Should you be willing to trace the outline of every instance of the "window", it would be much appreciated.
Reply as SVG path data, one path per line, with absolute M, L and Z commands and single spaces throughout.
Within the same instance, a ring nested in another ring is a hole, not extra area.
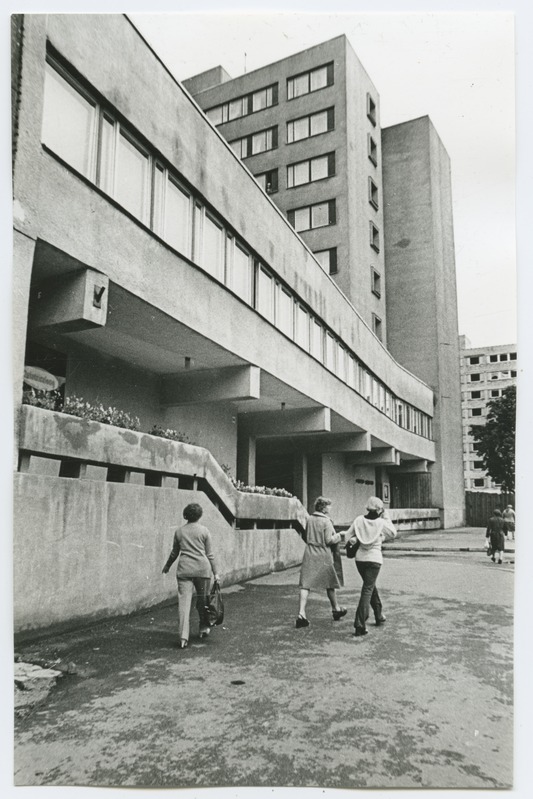
M 336 222 L 336 213 L 335 200 L 331 200 L 322 203 L 293 210 L 288 211 L 288 219 L 297 232 L 335 224 Z
M 337 261 L 337 248 L 328 248 L 330 249 L 320 250 L 313 253 L 325 271 L 329 274 L 335 274 L 338 272 Z
M 497 362 L 498 360 L 498 356 L 495 354 L 489 356 L 491 357 L 489 358 L 490 362 Z
M 252 297 L 253 262 L 249 253 L 232 239 L 228 239 L 228 247 L 231 254 L 228 259 L 230 264 L 229 283 L 230 288 L 240 297 L 248 303 L 251 303 Z
M 310 353 L 321 362 L 323 357 L 323 329 L 316 319 L 312 318 L 311 322 L 310 339 Z
M 473 399 L 481 399 L 481 391 L 477 390 L 479 391 L 474 391 L 470 392 L 470 398 Z
M 370 236 L 370 245 L 376 252 L 380 252 L 380 237 L 379 230 L 373 222 L 369 222 Z
M 517 371 L 512 370 L 510 373 L 511 378 L 516 378 L 517 376 Z
M 474 417 L 478 417 L 482 416 L 482 408 L 474 408 L 472 409 L 471 410 L 471 416 Z
M 377 146 L 376 142 L 372 136 L 369 133 L 367 136 L 368 154 L 368 158 L 376 167 L 378 162 L 377 155 Z
M 377 210 L 379 206 L 378 201 L 378 188 L 376 184 L 370 176 L 368 179 L 368 195 L 369 203 Z
M 97 107 L 78 87 L 71 84 L 51 64 L 47 62 L 45 75 L 43 120 L 42 129 L 42 142 L 82 175 L 91 180 L 95 180 L 97 113 Z
M 278 191 L 278 169 L 274 169 L 266 172 L 255 175 L 255 178 L 260 185 L 267 194 L 272 194 Z
M 201 264 L 208 272 L 220 280 L 224 281 L 224 232 L 222 226 L 213 218 L 206 213 L 203 222 L 202 253 Z
M 468 361 L 470 365 L 478 365 L 480 362 L 480 357 L 478 356 L 472 356 L 468 358 Z
M 277 327 L 288 336 L 292 338 L 293 334 L 294 304 L 292 295 L 284 288 L 280 284 L 277 287 L 277 299 L 276 322 Z
M 291 143 L 317 135 L 332 130 L 335 124 L 334 113 L 334 107 L 303 117 L 293 120 L 287 122 L 287 143 Z
M 473 468 L 476 469 L 480 469 L 478 470 L 484 469 L 484 466 L 483 461 L 477 460 L 478 461 L 473 461 Z
M 312 182 L 326 178 L 335 174 L 335 153 L 330 153 L 318 157 L 287 166 L 287 188 L 292 188 L 296 186 Z
M 274 315 L 274 279 L 261 265 L 258 270 L 256 305 L 257 310 L 270 321 L 273 321 Z
M 230 145 L 238 157 L 243 159 L 259 153 L 271 150 L 276 149 L 278 145 L 277 126 L 269 128 L 239 139 L 229 141 Z
M 367 92 L 367 117 L 375 127 L 376 124 L 376 104 L 371 95 Z
M 326 334 L 325 365 L 325 366 L 332 371 L 335 371 L 336 367 L 336 343 L 334 338 L 328 331 Z
M 219 125 L 227 122 L 267 108 L 277 104 L 278 100 L 278 85 L 277 83 L 258 90 L 251 94 L 240 97 L 213 107 L 205 111 L 207 118 L 215 125 Z
M 333 63 L 325 65 L 308 72 L 303 73 L 287 79 L 287 99 L 290 100 L 333 84 Z
M 123 207 L 144 223 L 148 223 L 149 205 L 149 161 L 148 154 L 137 145 L 125 132 L 121 131 L 119 138 L 116 162 L 115 185 L 114 197 Z
M 516 360 L 517 356 L 517 353 L 515 352 L 511 352 L 509 358 L 510 356 L 510 360 Z
M 373 330 L 378 339 L 382 342 L 382 320 L 376 315 L 372 313 L 372 320 Z
M 490 374 L 490 380 L 495 380 L 499 379 L 500 376 L 498 372 L 496 372 Z
M 166 186 L 164 213 L 164 227 L 162 236 L 172 247 L 190 257 L 191 208 L 191 196 L 186 192 L 171 179 L 167 179 Z
M 296 304 L 295 317 L 295 341 L 306 350 L 309 350 L 309 316 L 307 312 L 300 304 Z
M 490 391 L 490 397 L 493 398 L 498 397 L 501 395 L 501 391 L 498 389 L 494 389 Z
M 469 375 L 469 378 L 470 382 L 476 382 L 480 381 L 481 377 L 482 376 L 478 373 L 473 373 Z
M 379 298 L 381 297 L 381 277 L 380 273 L 371 266 L 371 290 L 373 294 Z
M 346 381 L 349 386 L 355 390 L 356 388 L 356 374 L 357 364 L 354 357 L 350 353 L 346 353 Z
M 485 480 L 482 478 L 475 478 L 473 481 L 473 486 L 476 487 L 484 487 L 485 483 Z
M 508 359 L 508 354 L 502 354 L 504 353 L 500 354 L 499 359 L 500 362 L 507 361 Z

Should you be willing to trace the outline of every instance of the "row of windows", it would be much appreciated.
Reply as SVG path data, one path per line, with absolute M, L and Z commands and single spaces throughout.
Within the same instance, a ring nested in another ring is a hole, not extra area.
M 469 365 L 477 365 L 483 363 L 489 363 L 504 362 L 510 360 L 516 360 L 517 356 L 516 352 L 509 353 L 491 354 L 487 356 L 481 355 L 471 356 L 466 359 Z
M 205 112 L 209 120 L 216 126 L 248 115 L 272 106 L 278 104 L 278 84 L 274 83 L 268 86 L 207 109 Z M 332 85 L 334 81 L 334 75 L 333 62 L 287 79 L 287 101 Z
M 248 115 L 272 106 L 278 104 L 278 84 L 276 83 L 248 94 L 239 97 L 206 110 L 206 114 L 209 120 L 215 125 L 222 124 Z
M 157 158 L 146 150 L 122 124 L 92 98 L 51 58 L 46 74 L 42 136 L 45 145 L 108 194 L 133 215 L 142 221 L 172 247 L 207 271 L 356 391 L 400 426 L 427 438 L 432 438 L 430 417 L 394 396 L 291 291 L 278 280 L 270 269 L 255 258 L 244 243 L 235 236 L 217 215 L 213 213 Z
M 507 370 L 503 371 L 488 373 L 472 373 L 467 376 L 467 379 L 471 382 L 479 382 L 483 380 L 489 380 L 508 379 L 517 377 L 517 372 L 514 370 Z
M 278 144 L 278 129 L 276 125 L 267 129 L 228 142 L 237 156 L 242 159 L 277 148 Z
M 468 394 L 463 392 L 466 398 L 473 400 L 491 399 L 496 398 L 502 396 L 503 389 L 492 389 L 489 391 L 482 391 L 480 390 L 468 392 Z

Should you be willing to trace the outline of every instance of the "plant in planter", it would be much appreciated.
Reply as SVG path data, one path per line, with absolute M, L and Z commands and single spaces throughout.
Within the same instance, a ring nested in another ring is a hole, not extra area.
M 236 489 L 242 492 L 290 498 L 294 496 L 289 492 L 282 488 L 269 487 L 263 486 L 253 486 L 247 485 L 241 481 L 236 479 L 232 476 L 230 467 L 226 464 L 222 464 L 221 467 Z
M 23 391 L 22 403 L 25 404 L 49 410 L 58 411 L 62 411 L 63 401 L 62 392 L 58 390 L 52 391 L 45 391 L 32 388 L 28 388 Z
M 76 396 L 70 396 L 65 399 L 62 410 L 64 413 L 89 420 L 111 425 L 125 429 L 138 431 L 140 427 L 140 422 L 138 418 L 120 409 L 110 406 L 106 407 L 101 403 L 93 404 Z
M 195 446 L 196 445 L 186 434 L 170 428 L 165 429 L 161 426 L 156 424 L 149 430 L 149 434 L 160 437 L 188 444 Z

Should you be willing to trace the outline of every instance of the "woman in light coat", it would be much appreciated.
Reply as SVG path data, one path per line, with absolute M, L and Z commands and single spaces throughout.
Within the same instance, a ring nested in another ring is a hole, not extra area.
M 319 591 L 325 589 L 331 605 L 333 618 L 336 622 L 346 614 L 347 610 L 339 605 L 336 594 L 336 590 L 341 585 L 335 569 L 331 546 L 339 543 L 341 539 L 340 534 L 336 533 L 332 522 L 328 515 L 332 500 L 319 496 L 314 503 L 315 511 L 308 519 L 305 536 L 306 546 L 301 567 L 299 584 L 300 592 L 299 614 L 296 620 L 296 628 L 308 627 L 310 623 L 306 615 L 306 606 L 308 597 L 311 590 Z
M 372 607 L 374 613 L 376 626 L 382 625 L 386 620 L 383 614 L 382 605 L 376 583 L 383 562 L 382 547 L 382 541 L 396 537 L 397 533 L 384 507 L 381 498 L 371 496 L 366 505 L 367 513 L 356 518 L 348 530 L 346 535 L 347 541 L 351 540 L 359 542 L 355 557 L 356 567 L 363 580 L 363 584 L 354 622 L 355 637 L 359 637 L 367 634 L 366 623 Z

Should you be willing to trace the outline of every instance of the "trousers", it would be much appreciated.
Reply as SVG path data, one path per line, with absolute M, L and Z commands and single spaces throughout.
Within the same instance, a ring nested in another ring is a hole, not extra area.
M 199 616 L 200 624 L 200 628 L 209 627 L 206 608 L 209 602 L 209 594 L 211 578 L 197 577 L 179 577 L 177 581 L 178 585 L 179 615 L 179 637 L 188 641 L 190 632 L 190 614 L 193 594 L 196 590 L 196 606 Z
M 367 620 L 369 616 L 371 607 L 374 613 L 376 621 L 382 619 L 382 605 L 376 585 L 377 580 L 381 566 L 381 564 L 373 562 L 356 561 L 356 567 L 363 580 L 363 584 L 359 602 L 356 612 L 354 624 L 355 628 L 365 629 Z

